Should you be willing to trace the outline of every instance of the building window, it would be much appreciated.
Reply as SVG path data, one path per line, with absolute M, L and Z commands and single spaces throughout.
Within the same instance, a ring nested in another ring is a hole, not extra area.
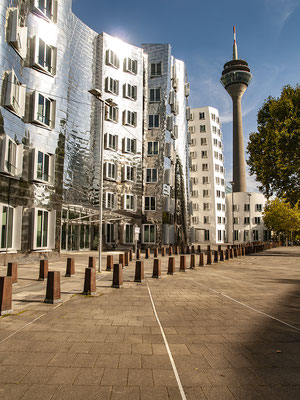
M 110 243 L 115 242 L 115 224 L 111 223 L 106 223 L 106 243 Z
M 199 217 L 197 216 L 193 217 L 192 218 L 192 224 L 199 224 Z
M 209 211 L 211 207 L 211 204 L 209 203 L 203 203 L 203 210 L 205 211 Z
M 214 151 L 214 158 L 218 159 L 218 157 L 219 153 L 216 151 Z
M 239 224 L 239 218 L 238 217 L 234 217 L 233 220 L 233 224 Z
M 129 210 L 133 211 L 135 207 L 135 199 L 134 195 L 129 194 L 125 194 L 124 197 L 124 208 L 125 210 Z
M 256 204 L 255 207 L 255 211 L 260 212 L 262 211 L 262 204 Z
M 155 63 L 151 63 L 150 68 L 150 73 L 151 77 L 161 76 L 162 74 L 162 62 L 159 62 Z
M 195 151 L 191 152 L 190 153 L 190 158 L 192 159 L 196 159 L 197 157 L 197 152 Z
M 136 139 L 128 138 L 124 138 L 123 141 L 123 152 L 128 153 L 135 154 L 136 152 Z
M 225 204 L 222 204 L 222 211 L 225 211 L 226 209 L 226 208 Z
M 209 230 L 205 230 L 204 233 L 204 239 L 205 241 L 209 241 L 210 239 L 210 234 Z
M 221 241 L 222 239 L 222 230 L 218 230 L 218 241 Z
M 220 173 L 222 173 L 223 175 L 224 171 L 224 167 L 222 166 L 220 166 Z
M 123 180 L 125 181 L 129 181 L 133 182 L 135 180 L 134 167 L 127 165 L 125 165 L 124 168 L 124 175 Z
M 117 150 L 118 145 L 118 137 L 119 136 L 106 133 L 104 139 L 104 145 L 105 149 L 113 150 Z
M 110 209 L 114 209 L 115 207 L 115 194 L 110 192 L 106 192 L 105 194 L 104 192 L 105 204 L 105 208 Z
M 215 171 L 218 172 L 219 172 L 220 168 L 221 167 L 217 164 L 215 164 Z
M 191 193 L 191 197 L 195 198 L 198 197 L 198 190 L 193 190 Z
M 221 196 L 221 191 L 220 190 L 216 190 L 216 197 L 220 198 Z
M 148 150 L 147 154 L 150 155 L 158 155 L 159 149 L 159 142 L 157 141 L 150 141 L 152 142 L 148 142 Z
M 218 224 L 222 224 L 222 217 L 217 216 L 219 217 L 217 217 L 217 222 Z
M 105 175 L 105 179 L 112 180 L 116 180 L 117 176 L 117 168 L 116 164 L 110 162 L 106 162 L 104 167 Z
M 192 210 L 194 211 L 198 211 L 199 208 L 199 204 L 197 203 L 192 203 Z
M 261 225 L 261 218 L 259 217 L 255 217 L 255 224 L 259 225 L 260 223 Z
M 202 183 L 204 184 L 208 184 L 209 182 L 209 177 L 207 176 L 203 176 L 202 179 Z
M 237 204 L 233 204 L 233 207 L 232 208 L 234 212 L 240 211 L 239 210 L 239 205 Z
M 133 243 L 134 235 L 134 225 L 130 224 L 125 224 L 125 243 Z
M 222 211 L 222 204 L 221 203 L 217 203 L 217 209 L 218 211 Z
M 194 185 L 198 184 L 198 178 L 196 177 L 192 177 L 191 180 L 192 185 Z
M 155 243 L 155 225 L 143 225 L 143 243 Z
M 205 113 L 203 112 L 199 112 L 199 120 L 201 120 L 205 119 Z
M 115 68 L 119 68 L 119 59 L 116 54 L 112 51 L 108 49 L 106 52 L 106 64 L 111 66 Z
M 39 182 L 53 184 L 54 182 L 55 160 L 55 156 L 48 153 L 45 153 L 37 149 L 34 149 L 32 155 L 33 153 L 33 181 L 37 181 Z
M 110 77 L 107 77 L 105 80 L 105 91 L 111 93 L 115 95 L 118 95 L 119 93 L 119 81 L 114 79 Z
M 21 57 L 21 58 L 25 59 L 27 54 L 27 36 L 28 28 L 21 26 L 21 20 L 20 15 L 18 7 L 11 7 L 9 11 L 8 29 L 7 36 L 8 41 L 10 44 L 17 52 Z
M 220 178 L 218 177 L 216 177 L 216 184 L 219 185 L 220 185 Z
M 51 21 L 55 20 L 54 19 L 54 11 L 55 1 L 53 0 L 34 0 L 34 5 L 36 13 L 41 16 Z
M 152 196 L 146 196 L 145 199 L 145 211 L 155 211 L 156 209 L 156 198 Z
M 209 165 L 207 164 L 202 164 L 202 171 L 208 171 L 209 169 Z
M 57 49 L 54 47 L 47 44 L 47 43 L 37 36 L 35 36 L 34 40 L 35 45 L 34 62 L 33 67 L 41 72 L 45 72 L 53 76 L 56 74 L 56 67 Z
M 55 248 L 55 236 L 56 214 L 54 210 L 50 212 L 46 210 L 40 209 L 33 209 L 34 221 L 34 226 L 33 245 L 33 249 L 50 248 Z
M 207 158 L 208 156 L 208 152 L 206 151 L 202 151 L 201 154 L 202 159 L 203 158 Z
M 17 78 L 13 69 L 7 75 L 7 86 L 5 100 L 5 107 L 16 114 L 23 119 L 25 112 L 25 104 L 26 90 L 26 86 L 21 84 Z
M 250 204 L 244 204 L 244 210 L 245 212 L 249 212 L 250 210 Z
M 253 239 L 254 241 L 258 241 L 259 239 L 259 231 L 257 230 L 253 230 Z
M 148 127 L 151 129 L 152 128 L 159 128 L 159 115 L 157 114 L 153 114 L 155 115 L 149 115 L 149 123 Z
M 137 98 L 137 86 L 132 85 L 128 84 L 124 84 L 123 87 L 123 97 L 133 100 L 136 100 Z
M 224 179 L 221 179 L 221 185 L 224 186 L 225 184 L 225 183 Z
M 234 240 L 237 241 L 239 240 L 239 231 L 238 230 L 234 230 Z
M 215 147 L 216 145 L 216 148 L 218 144 L 218 140 L 217 139 L 213 139 L 213 143 Z
M 210 197 L 210 190 L 203 190 L 203 196 L 204 198 L 209 197 Z
M 250 223 L 250 218 L 248 217 L 244 217 L 244 224 L 247 225 Z
M 196 172 L 197 170 L 197 164 L 192 164 L 191 169 L 192 172 Z
M 55 108 L 56 104 L 55 100 L 45 96 L 38 92 L 34 92 L 33 96 L 34 98 L 34 107 L 33 120 L 32 122 L 47 128 L 54 129 L 55 125 Z
M 201 138 L 201 145 L 207 145 L 207 139 L 205 138 Z
M 151 88 L 149 89 L 150 93 L 149 101 L 152 102 L 160 102 L 161 100 L 161 88 L 153 88 L 151 89 Z
M 206 125 L 200 125 L 200 132 L 203 132 L 201 133 L 206 132 Z
M 137 114 L 136 112 L 132 112 L 128 110 L 125 110 L 123 113 L 123 124 L 126 125 L 134 127 L 136 127 L 137 121 Z
M 106 107 L 106 119 L 107 121 L 118 122 L 118 120 L 119 110 L 117 106 L 113 105 Z
M 12 249 L 13 245 L 13 225 L 14 221 L 13 217 L 14 211 L 13 207 L 8 206 L 0 204 L 0 215 L 1 229 L 0 233 L 1 237 L 0 244 L 1 242 L 0 250 Z
M 23 144 L 18 144 L 8 136 L 4 135 L 2 138 L 2 150 L 0 154 L 0 171 L 3 173 L 8 174 L 12 176 L 19 176 L 22 174 L 23 154 Z
M 137 60 L 134 60 L 128 57 L 124 59 L 124 70 L 125 72 L 129 72 L 133 74 L 137 74 Z
M 208 216 L 204 216 L 204 224 L 210 224 L 210 217 Z
M 154 169 L 150 168 L 146 170 L 146 182 L 149 183 L 156 183 L 157 181 L 157 170 L 155 167 Z

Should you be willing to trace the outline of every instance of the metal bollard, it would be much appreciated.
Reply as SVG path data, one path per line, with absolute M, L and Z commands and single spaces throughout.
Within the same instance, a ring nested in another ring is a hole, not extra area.
M 144 261 L 139 260 L 137 261 L 136 262 L 135 273 L 135 277 L 134 281 L 137 282 L 142 282 L 144 279 Z
M 55 304 L 61 301 L 60 280 L 60 272 L 58 271 L 51 271 L 49 272 L 48 273 L 47 282 L 46 297 L 44 301 L 46 303 Z
M 115 263 L 113 267 L 113 278 L 112 287 L 115 288 L 121 288 L 121 287 L 123 284 L 123 269 L 121 264 L 119 264 Z
M 156 279 L 160 278 L 161 274 L 161 260 L 159 259 L 154 259 L 153 264 L 153 273 L 152 278 L 158 278 Z

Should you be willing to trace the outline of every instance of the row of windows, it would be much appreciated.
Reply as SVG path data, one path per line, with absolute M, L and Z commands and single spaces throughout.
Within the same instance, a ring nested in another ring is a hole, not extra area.
M 225 192 L 218 190 L 216 190 L 216 197 L 221 198 L 225 198 Z M 204 189 L 203 192 L 203 197 L 210 197 L 211 195 L 211 190 Z M 193 190 L 191 193 L 191 197 L 198 197 L 199 195 L 199 191 L 197 190 Z M 203 183 L 206 183 L 204 184 L 208 183 L 208 181 L 206 182 L 206 178 L 208 177 L 203 177 Z
M 137 74 L 137 69 L 138 71 L 137 64 L 137 60 L 134 60 L 129 57 L 125 57 L 123 61 L 123 70 L 124 72 L 128 72 L 132 74 Z M 109 49 L 107 50 L 106 51 L 106 64 L 113 67 L 117 69 L 120 67 L 120 60 L 116 53 Z
M 219 165 L 220 164 L 215 164 L 215 171 L 223 174 L 225 173 L 225 169 L 224 167 Z M 202 166 L 202 171 L 209 171 L 210 169 L 210 164 L 206 163 L 203 163 Z M 198 168 L 198 165 L 196 164 L 192 164 L 191 169 L 192 172 L 196 172 Z
M 251 241 L 249 240 L 256 241 L 263 240 L 265 241 L 270 240 L 271 236 L 270 231 L 266 230 L 262 231 L 256 230 L 255 229 L 250 231 L 248 230 L 241 231 L 239 230 L 234 230 L 234 240 L 237 241 L 241 241 L 243 237 L 243 242 Z M 252 236 L 252 238 L 249 237 Z
M 209 216 L 203 216 L 203 224 L 211 224 L 211 217 Z M 192 217 L 192 222 L 193 224 L 197 224 L 201 223 L 200 218 L 201 217 L 196 216 L 194 217 Z M 218 217 L 217 222 L 219 224 L 225 224 L 226 222 L 226 218 L 224 217 Z
M 262 222 L 262 218 L 260 217 L 254 217 L 254 224 L 260 225 Z M 237 217 L 234 217 L 233 219 L 233 223 L 236 224 L 240 224 L 241 218 Z M 244 224 L 246 225 L 250 224 L 250 217 L 244 217 Z M 253 218 L 252 221 L 253 223 Z
M 4 251 L 21 250 L 22 217 L 23 209 L 22 207 L 14 207 L 4 204 L 0 204 L 0 251 Z M 37 208 L 33 208 L 31 211 L 32 218 L 31 219 L 33 228 L 32 230 L 31 247 L 33 250 L 44 249 L 51 249 L 55 247 L 55 234 L 56 212 Z
M 219 116 L 218 118 L 215 114 L 212 113 L 211 116 L 211 120 L 219 124 L 220 122 Z M 199 120 L 204 120 L 206 118 L 205 113 L 206 112 L 199 112 Z M 192 116 L 192 121 L 194 118 L 194 116 Z
M 255 204 L 255 211 L 258 212 L 262 212 L 263 208 L 263 205 L 261 204 Z M 250 205 L 251 204 L 248 203 L 244 204 L 244 211 L 250 211 Z M 238 204 L 233 204 L 233 211 L 239 211 L 240 208 Z
M 216 177 L 216 184 L 224 186 L 225 184 L 225 180 L 218 177 Z M 210 180 L 208 176 L 203 176 L 202 179 L 202 184 L 209 184 L 210 182 Z M 198 183 L 198 178 L 196 177 L 192 177 L 191 180 L 192 185 L 197 185 Z
M 215 126 L 212 126 L 212 132 L 216 134 L 221 137 L 221 130 Z M 207 131 L 206 125 L 200 125 L 199 128 L 199 132 L 202 133 L 206 133 Z M 192 125 L 190 126 L 189 127 L 189 131 L 192 133 L 196 133 L 196 126 Z
M 206 211 L 210 211 L 211 209 L 211 203 L 203 203 L 203 210 Z M 225 204 L 218 203 L 217 206 L 217 210 L 220 211 L 225 211 Z M 199 209 L 199 203 L 193 203 L 192 207 L 194 211 L 198 211 Z
M 141 226 L 141 239 L 142 243 L 155 243 L 156 239 L 156 226 L 151 224 L 145 224 Z M 105 223 L 105 242 L 109 244 L 118 241 L 118 224 L 110 223 Z M 124 243 L 131 244 L 129 243 L 134 243 L 135 237 L 134 231 L 135 225 L 129 224 L 124 224 L 124 235 L 123 239 Z
M 108 209 L 116 209 L 118 205 L 118 198 L 117 194 L 110 192 L 106 192 L 103 196 L 104 207 Z M 136 208 L 136 201 L 137 197 L 133 195 L 129 194 L 125 194 L 124 196 L 123 194 L 123 208 L 126 210 L 135 210 Z M 144 207 L 145 211 L 155 211 L 156 209 L 156 197 L 152 196 L 145 196 L 144 199 Z

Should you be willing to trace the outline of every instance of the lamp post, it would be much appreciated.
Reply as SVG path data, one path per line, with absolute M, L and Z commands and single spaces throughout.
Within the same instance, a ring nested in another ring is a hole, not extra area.
M 233 196 L 233 192 L 234 182 L 232 181 L 228 182 L 230 183 L 232 191 L 232 242 L 234 247 L 234 207 L 233 200 L 234 200 Z
M 249 198 L 249 241 L 251 244 L 251 193 L 247 193 L 247 194 Z
M 101 102 L 102 107 L 101 108 L 101 121 L 99 137 L 100 159 L 100 169 L 99 192 L 99 243 L 98 247 L 99 257 L 99 262 L 98 271 L 101 272 L 101 266 L 102 244 L 102 234 L 103 212 L 103 168 L 104 163 L 103 158 L 103 154 L 104 144 L 103 139 L 104 125 L 104 121 L 105 105 L 111 106 L 111 104 L 102 99 L 102 92 L 98 89 L 92 89 L 88 92 Z

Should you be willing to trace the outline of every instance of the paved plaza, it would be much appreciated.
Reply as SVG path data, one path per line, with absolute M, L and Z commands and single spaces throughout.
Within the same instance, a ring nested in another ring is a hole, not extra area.
M 281 247 L 256 254 L 179 273 L 179 256 L 176 256 L 176 273 L 172 276 L 166 274 L 168 257 L 162 257 L 162 279 L 152 279 L 153 258 L 145 261 L 145 282 L 134 283 L 134 260 L 124 270 L 124 286 L 120 289 L 111 288 L 112 272 L 97 273 L 97 297 L 82 296 L 84 273 L 89 254 L 76 254 L 76 275 L 70 278 L 64 277 L 67 254 L 49 264 L 50 270 L 61 270 L 62 303 L 54 305 L 44 304 L 46 282 L 37 282 L 39 265 L 19 265 L 19 281 L 13 288 L 14 315 L 0 317 L 0 399 L 87 400 L 115 400 L 119 399 L 140 400 L 186 399 L 191 400 L 276 400 L 281 399 L 300 400 L 300 247 Z M 1 276 L 6 274 L 6 267 L 0 267 Z

